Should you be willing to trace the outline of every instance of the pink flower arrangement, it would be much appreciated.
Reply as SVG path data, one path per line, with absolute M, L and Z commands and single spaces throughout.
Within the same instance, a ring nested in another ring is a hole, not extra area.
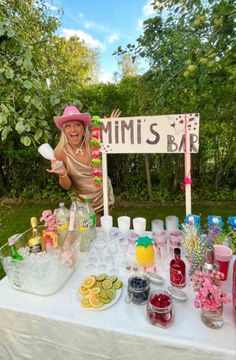
M 50 232 L 56 232 L 57 230 L 57 226 L 55 214 L 50 210 L 44 210 L 41 215 L 40 221 L 45 223 L 46 230 Z
M 220 289 L 221 283 L 222 278 L 223 280 L 223 275 L 220 271 L 213 270 L 210 274 L 199 271 L 195 272 L 196 273 L 191 276 L 191 280 L 194 291 L 196 292 L 196 296 L 194 300 L 194 304 L 196 308 L 201 308 L 207 311 L 215 311 L 230 301 L 228 295 Z

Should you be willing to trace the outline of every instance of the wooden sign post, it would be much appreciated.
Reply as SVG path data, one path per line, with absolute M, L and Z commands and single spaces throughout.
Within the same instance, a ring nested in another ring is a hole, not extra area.
M 176 115 L 146 116 L 125 117 L 101 119 L 101 141 L 102 163 L 103 187 L 104 214 L 108 214 L 108 196 L 107 173 L 107 154 L 122 153 L 165 153 L 176 154 L 185 153 L 185 176 L 184 181 L 185 189 L 186 215 L 191 214 L 191 153 L 197 153 L 199 148 L 199 114 L 178 114 Z

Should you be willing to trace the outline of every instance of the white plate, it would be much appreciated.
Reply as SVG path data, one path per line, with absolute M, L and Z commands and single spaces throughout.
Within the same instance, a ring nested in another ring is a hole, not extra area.
M 116 290 L 115 297 L 110 303 L 106 304 L 99 308 L 87 307 L 82 307 L 82 306 L 80 307 L 87 310 L 98 311 L 105 310 L 109 308 L 115 304 L 120 298 L 122 293 L 122 288 Z M 77 293 L 77 298 L 79 301 L 80 302 L 83 297 L 78 291 Z

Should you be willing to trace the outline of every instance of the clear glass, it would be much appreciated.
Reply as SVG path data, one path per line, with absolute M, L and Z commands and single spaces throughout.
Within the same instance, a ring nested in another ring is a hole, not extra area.
M 205 325 L 212 329 L 217 329 L 222 327 L 224 323 L 223 320 L 223 306 L 214 311 L 207 311 L 203 309 L 200 310 L 202 310 L 201 315 L 201 319 Z
M 106 248 L 106 242 L 101 240 L 96 240 L 95 242 L 95 246 L 100 262 L 101 263 L 97 266 L 98 270 L 103 271 L 105 271 L 107 267 L 105 263 L 104 262 L 104 256 Z
M 116 266 L 116 256 L 118 249 L 118 245 L 116 239 L 110 239 L 107 244 L 107 248 L 109 256 L 110 256 L 111 264 L 109 268 L 109 273 L 115 275 L 117 275 L 119 271 L 117 267 Z
M 95 246 L 95 241 L 92 241 L 90 245 L 90 247 L 88 255 L 88 262 L 86 266 L 86 269 L 89 270 L 93 270 L 94 268 L 97 264 L 99 260 L 97 256 L 97 254 Z

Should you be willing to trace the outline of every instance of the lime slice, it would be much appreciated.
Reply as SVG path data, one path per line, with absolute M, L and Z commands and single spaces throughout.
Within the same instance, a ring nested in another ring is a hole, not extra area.
M 103 304 L 107 304 L 111 302 L 112 300 L 109 298 L 102 298 L 101 296 L 101 301 Z
M 119 279 L 115 281 L 113 285 L 115 289 L 120 289 L 121 288 L 123 284 L 121 280 L 119 280 Z
M 102 284 L 102 288 L 107 290 L 108 289 L 112 288 L 112 281 L 108 279 L 109 280 L 106 279 L 104 280 L 103 280 Z
M 112 301 L 115 297 L 115 290 L 113 289 L 108 289 L 107 292 L 108 299 L 109 297 Z
M 109 277 L 113 283 L 119 278 L 115 275 L 112 275 Z
M 108 290 L 102 289 L 101 289 L 99 294 L 101 298 L 103 298 L 107 299 L 108 298 L 107 291 Z
M 102 281 L 106 279 L 107 278 L 107 274 L 105 273 L 103 273 L 97 276 L 96 277 L 97 282 L 98 281 Z
M 101 288 L 102 288 L 102 282 L 100 281 L 96 281 L 95 286 Z

